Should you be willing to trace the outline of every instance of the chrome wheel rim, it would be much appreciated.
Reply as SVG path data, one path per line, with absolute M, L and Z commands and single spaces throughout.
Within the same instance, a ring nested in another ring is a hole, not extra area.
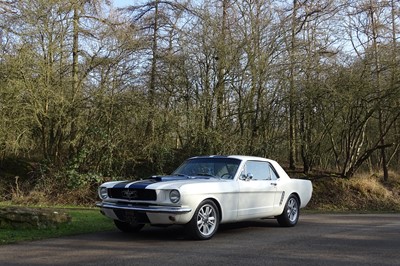
M 290 198 L 288 202 L 287 209 L 287 216 L 290 221 L 290 222 L 294 223 L 297 219 L 298 215 L 298 204 L 296 199 L 294 198 Z
M 197 227 L 200 233 L 204 236 L 208 236 L 213 234 L 216 228 L 216 223 L 217 219 L 216 215 L 216 211 L 213 206 L 209 204 L 205 204 L 199 209 L 197 217 Z

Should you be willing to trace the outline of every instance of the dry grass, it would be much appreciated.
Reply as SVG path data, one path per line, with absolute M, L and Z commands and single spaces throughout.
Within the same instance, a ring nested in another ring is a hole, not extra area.
M 66 189 L 50 191 L 48 188 L 46 189 L 37 188 L 29 192 L 19 193 L 12 193 L 10 202 L 17 205 L 35 205 L 42 206 L 62 205 L 83 206 L 92 207 L 98 199 L 97 196 L 97 187 L 89 186 L 84 186 L 78 189 Z
M 69 188 L 64 184 L 55 179 L 47 178 L 43 180 L 35 185 L 31 185 L 26 181 L 16 178 L 14 182 L 5 183 L 0 182 L 0 202 L 6 202 L 17 205 L 44 206 L 62 205 L 85 206 L 94 206 L 94 203 L 98 200 L 97 195 L 97 188 L 98 184 L 85 184 L 78 188 Z
M 380 174 L 361 174 L 349 179 L 327 177 L 313 180 L 313 184 L 314 190 L 313 197 L 308 208 L 317 210 L 338 211 L 400 211 L 400 175 L 392 172 L 391 171 L 389 181 L 384 182 Z

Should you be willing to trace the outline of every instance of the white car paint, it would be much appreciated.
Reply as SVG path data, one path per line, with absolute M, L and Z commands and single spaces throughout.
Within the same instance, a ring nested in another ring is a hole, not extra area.
M 120 209 L 124 212 L 137 211 L 145 214 L 152 225 L 168 224 L 186 224 L 190 222 L 198 206 L 206 199 L 212 199 L 217 205 L 220 212 L 220 223 L 233 222 L 252 219 L 274 217 L 282 214 L 289 196 L 295 194 L 300 202 L 300 208 L 305 207 L 312 197 L 312 185 L 310 180 L 291 179 L 284 170 L 276 161 L 258 157 L 233 155 L 225 157 L 218 156 L 200 157 L 198 158 L 231 158 L 241 160 L 239 167 L 232 179 L 211 178 L 207 179 L 186 178 L 179 180 L 156 182 L 144 186 L 144 190 L 156 190 L 157 200 L 143 200 L 116 198 L 107 197 L 97 204 L 101 209 L 102 213 L 108 217 L 115 220 L 120 219 L 114 210 Z M 245 166 L 248 161 L 266 162 L 271 164 L 279 178 L 275 180 L 254 180 L 244 178 Z M 99 189 L 99 195 L 102 188 L 111 189 L 119 185 L 127 188 L 138 185 L 144 181 L 136 181 L 123 183 L 116 181 L 102 184 Z M 181 197 L 179 203 L 172 203 L 169 197 L 170 190 L 179 190 Z

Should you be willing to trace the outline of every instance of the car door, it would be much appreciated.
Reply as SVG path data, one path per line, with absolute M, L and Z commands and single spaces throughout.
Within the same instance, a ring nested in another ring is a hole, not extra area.
M 277 176 L 269 162 L 263 161 L 247 161 L 240 176 L 239 185 L 238 219 L 242 219 L 264 217 L 271 215 L 273 212 L 275 196 L 277 189 Z

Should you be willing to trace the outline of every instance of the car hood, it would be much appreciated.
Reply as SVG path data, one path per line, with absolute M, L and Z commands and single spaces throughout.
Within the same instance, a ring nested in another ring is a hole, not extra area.
M 205 176 L 197 176 L 175 175 L 168 175 L 164 176 L 153 176 L 147 179 L 136 181 L 123 181 L 109 182 L 103 185 L 109 188 L 119 188 L 142 189 L 167 189 L 178 188 L 186 184 L 207 183 L 224 182 L 228 181 L 225 179 L 221 179 L 217 177 Z

